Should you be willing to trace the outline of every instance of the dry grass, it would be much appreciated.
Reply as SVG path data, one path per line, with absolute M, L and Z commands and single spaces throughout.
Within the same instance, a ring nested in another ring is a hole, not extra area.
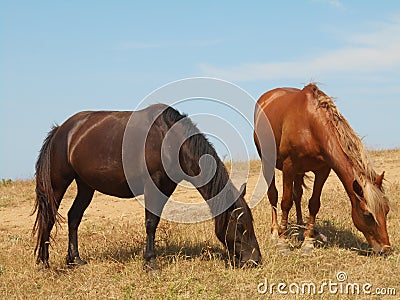
M 29 234 L 35 218 L 30 215 L 34 199 L 34 181 L 16 182 L 0 187 L 0 298 L 41 299 L 104 299 L 108 298 L 129 299 L 218 299 L 222 298 L 245 299 L 254 298 L 293 299 L 294 295 L 281 295 L 276 292 L 262 295 L 257 292 L 257 285 L 267 279 L 271 283 L 294 283 L 313 282 L 318 285 L 324 282 L 338 282 L 335 275 L 340 271 L 346 271 L 350 283 L 372 283 L 374 292 L 376 287 L 384 288 L 393 287 L 397 292 L 397 296 L 386 296 L 387 299 L 398 299 L 400 295 L 400 233 L 399 203 L 400 195 L 400 150 L 371 152 L 377 171 L 386 170 L 387 179 L 386 190 L 391 200 L 392 208 L 388 218 L 388 229 L 394 253 L 387 258 L 361 255 L 352 248 L 365 249 L 365 240 L 352 223 L 350 213 L 350 202 L 335 175 L 331 174 L 322 196 L 322 206 L 317 221 L 318 229 L 327 236 L 328 242 L 317 247 L 311 257 L 302 257 L 294 239 L 294 249 L 290 256 L 284 257 L 277 253 L 270 239 L 270 207 L 266 198 L 253 210 L 256 231 L 263 257 L 263 266 L 253 269 L 233 269 L 226 264 L 224 251 L 214 235 L 212 221 L 195 224 L 178 224 L 161 220 L 157 233 L 157 256 L 163 271 L 156 274 L 147 274 L 142 269 L 142 251 L 144 243 L 144 209 L 134 200 L 120 200 L 97 193 L 80 226 L 80 250 L 82 258 L 87 259 L 90 264 L 79 268 L 67 268 L 64 263 L 67 245 L 67 234 L 65 225 L 59 231 L 50 253 L 51 270 L 38 271 L 33 254 L 34 241 Z M 75 195 L 76 188 L 71 186 L 62 203 L 61 212 L 64 217 Z M 325 294 L 298 296 L 309 299 L 354 298 L 350 295 L 330 295 L 326 290 Z M 190 195 L 177 190 L 176 197 L 201 197 L 194 191 Z M 251 180 L 259 163 L 252 162 Z M 307 212 L 307 203 L 303 200 L 303 213 Z M 293 208 L 291 220 L 295 220 Z M 366 295 L 358 295 L 363 299 Z M 309 197 L 308 191 L 304 197 Z M 377 300 L 383 297 L 375 296 Z

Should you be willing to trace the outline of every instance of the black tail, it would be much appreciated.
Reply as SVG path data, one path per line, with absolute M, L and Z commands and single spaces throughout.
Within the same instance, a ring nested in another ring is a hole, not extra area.
M 59 127 L 54 125 L 53 127 L 44 141 L 36 163 L 36 200 L 33 213 L 37 212 L 37 214 L 32 233 L 34 236 L 37 232 L 37 241 L 34 254 L 38 253 L 37 260 L 38 264 L 41 261 L 46 262 L 48 258 L 45 249 L 45 244 L 49 242 L 48 240 L 51 229 L 55 223 L 58 223 L 58 209 L 52 186 L 50 173 L 51 169 L 50 162 L 50 150 L 55 134 Z

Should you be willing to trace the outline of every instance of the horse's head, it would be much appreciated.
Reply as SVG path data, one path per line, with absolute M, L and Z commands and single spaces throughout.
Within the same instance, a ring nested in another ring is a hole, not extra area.
M 383 192 L 382 184 L 384 173 L 376 178 L 374 182 L 367 180 L 364 181 L 364 183 L 360 183 L 361 180 L 354 180 L 353 185 L 354 197 L 354 201 L 352 201 L 352 218 L 355 225 L 364 235 L 375 253 L 384 254 L 389 254 L 391 250 L 386 224 L 386 217 L 389 211 L 389 205 L 387 196 Z
M 261 263 L 261 255 L 258 243 L 254 232 L 252 212 L 243 198 L 246 192 L 246 184 L 243 184 L 240 190 L 240 194 L 238 198 L 227 213 L 226 220 L 224 226 L 226 229 L 224 233 L 223 240 L 220 238 L 227 248 L 231 259 L 241 267 L 245 265 L 255 266 Z M 227 193 L 227 197 L 234 197 L 232 192 Z

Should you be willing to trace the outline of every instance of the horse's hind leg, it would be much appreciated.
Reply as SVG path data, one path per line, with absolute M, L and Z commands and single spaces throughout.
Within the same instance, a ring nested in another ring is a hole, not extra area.
M 288 218 L 289 212 L 293 204 L 294 199 L 293 198 L 293 188 L 294 176 L 292 166 L 290 159 L 284 161 L 282 170 L 283 186 L 283 192 L 281 206 L 282 213 L 281 220 L 278 231 L 280 237 L 277 242 L 277 248 L 280 253 L 284 255 L 290 255 L 290 250 L 289 245 L 286 239 L 288 222 Z
M 297 223 L 298 225 L 302 225 L 304 224 L 302 216 L 302 212 L 301 203 L 303 192 L 303 186 L 304 174 L 297 174 L 295 177 L 294 181 L 293 192 L 293 199 L 295 204 L 296 210 Z
M 68 227 L 69 233 L 68 254 L 66 258 L 67 265 L 82 265 L 87 263 L 81 259 L 79 255 L 78 246 L 78 234 L 77 232 L 84 212 L 89 205 L 92 199 L 94 193 L 94 189 L 90 187 L 79 179 L 76 179 L 78 191 L 77 195 L 68 213 Z
M 290 159 L 286 159 L 283 164 L 282 172 L 283 186 L 283 190 L 281 206 L 282 214 L 280 228 L 280 234 L 287 234 L 288 219 L 290 210 L 293 205 L 293 190 L 295 175 L 293 169 L 292 163 Z
M 49 262 L 48 264 L 49 256 L 49 249 L 51 232 L 55 224 L 54 220 L 50 219 L 42 235 L 41 235 L 39 252 L 38 254 L 37 263 L 43 262 L 44 268 L 49 268 Z M 55 200 L 56 207 L 57 211 L 59 207 L 65 193 L 69 185 L 73 181 L 71 180 L 66 180 L 56 184 L 53 188 L 53 196 Z
M 277 216 L 278 191 L 276 187 L 275 180 L 275 175 L 272 180 L 267 193 L 271 206 L 272 211 L 271 237 L 272 241 L 277 244 L 276 245 L 277 249 L 280 253 L 284 255 L 289 255 L 290 251 L 289 247 L 283 236 L 280 239 L 280 227 L 278 223 Z
M 279 236 L 279 227 L 277 217 L 277 211 L 278 193 L 275 182 L 275 176 L 274 176 L 268 189 L 267 193 L 269 201 L 271 205 L 272 220 L 271 229 L 271 236 L 272 240 L 277 240 Z

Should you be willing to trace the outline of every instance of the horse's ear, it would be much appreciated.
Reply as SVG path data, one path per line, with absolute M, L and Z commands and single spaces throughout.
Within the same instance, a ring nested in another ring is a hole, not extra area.
M 384 178 L 384 173 L 385 173 L 383 170 L 382 174 L 377 177 L 374 183 L 376 185 L 379 187 L 382 187 L 383 180 Z
M 361 186 L 356 179 L 355 181 L 354 179 L 353 185 L 353 189 L 355 193 L 359 196 L 358 201 L 359 206 L 361 209 L 364 215 L 366 215 L 370 214 L 370 212 L 367 207 L 367 203 L 365 199 L 364 198 L 363 191 Z
M 362 188 L 360 184 L 359 184 L 357 180 L 354 180 L 353 183 L 353 189 L 356 194 L 361 198 L 363 198 L 364 197 Z
M 243 198 L 245 196 L 246 192 L 246 183 L 243 183 L 240 189 L 239 193 L 241 198 Z

